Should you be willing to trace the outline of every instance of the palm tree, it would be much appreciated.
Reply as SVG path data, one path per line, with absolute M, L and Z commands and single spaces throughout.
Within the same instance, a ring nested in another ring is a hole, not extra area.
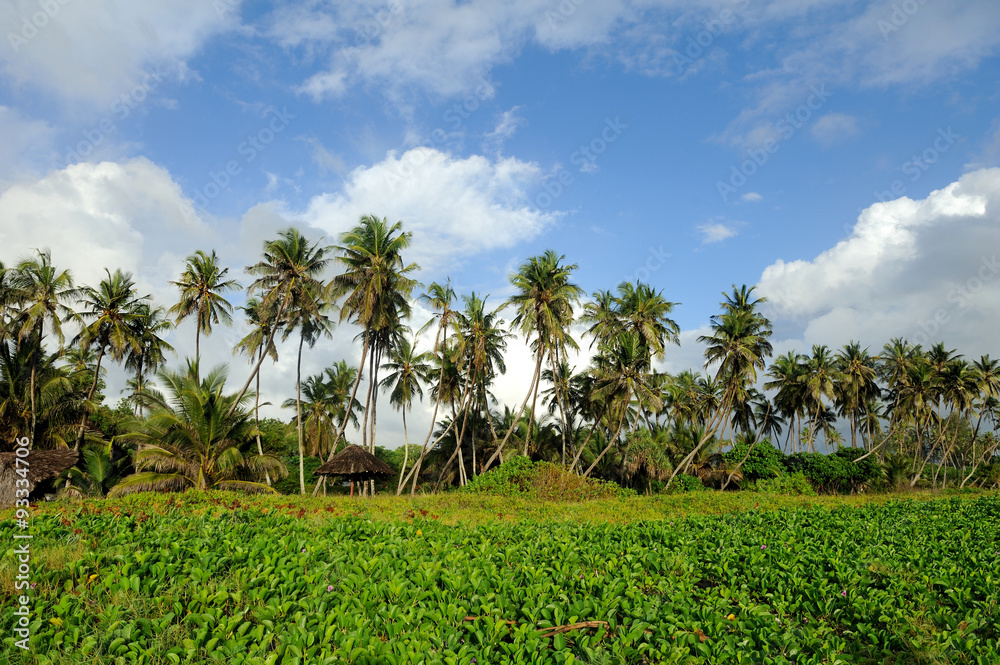
M 138 473 L 123 479 L 110 494 L 119 495 L 141 491 L 181 491 L 189 488 L 202 490 L 215 489 L 265 493 L 276 492 L 261 481 L 266 472 L 275 478 L 288 474 L 279 458 L 250 453 L 255 428 L 247 406 L 253 395 L 224 395 L 226 372 L 225 365 L 214 368 L 199 382 L 196 378 L 196 362 L 189 362 L 187 374 L 161 370 L 157 376 L 169 391 L 169 398 L 157 404 L 147 421 L 137 423 L 125 438 L 139 444 L 140 448 L 133 459 Z
M 745 285 L 738 289 L 734 284 L 732 294 L 723 294 L 722 313 L 711 318 L 712 335 L 699 337 L 699 342 L 707 344 L 705 368 L 718 364 L 715 380 L 725 388 L 717 411 L 709 420 L 698 444 L 677 466 L 668 482 L 668 487 L 676 475 L 687 468 L 703 446 L 714 437 L 715 433 L 726 419 L 734 401 L 748 386 L 756 381 L 758 370 L 763 370 L 773 348 L 769 340 L 772 333 L 770 321 L 757 311 L 758 304 L 766 302 L 766 298 L 753 299 L 754 286 L 748 289 Z
M 806 405 L 810 415 L 809 434 L 809 443 L 811 451 L 815 452 L 814 440 L 815 432 L 818 427 L 826 409 L 822 398 L 834 399 L 836 392 L 836 386 L 841 380 L 834 358 L 830 355 L 828 347 L 824 345 L 814 345 L 812 349 L 812 355 L 806 362 L 805 384 L 807 401 Z
M 132 398 L 136 403 L 139 417 L 143 415 L 143 396 L 146 389 L 145 376 L 147 372 L 156 372 L 165 361 L 165 352 L 174 348 L 159 335 L 172 327 L 166 316 L 166 312 L 160 307 L 155 307 L 146 302 L 137 304 L 134 333 L 139 347 L 129 349 L 125 361 L 125 367 L 136 372 Z
M 142 343 L 135 333 L 139 320 L 143 315 L 143 305 L 149 296 L 137 296 L 131 273 L 116 270 L 113 275 L 106 269 L 107 278 L 101 281 L 98 288 L 84 287 L 80 301 L 86 307 L 79 315 L 87 322 L 74 341 L 79 341 L 85 348 L 96 344 L 97 354 L 94 375 L 86 400 L 74 449 L 78 449 L 83 441 L 88 412 L 93 408 L 92 402 L 97 386 L 103 357 L 106 353 L 120 363 L 129 352 L 139 352 Z
M 528 258 L 511 277 L 511 281 L 517 292 L 507 300 L 506 305 L 512 306 L 516 313 L 511 323 L 519 328 L 526 341 L 530 341 L 536 360 L 533 376 L 528 392 L 513 422 L 519 420 L 527 405 L 528 399 L 532 400 L 531 413 L 535 415 L 542 361 L 548 355 L 551 362 L 556 363 L 555 354 L 562 355 L 567 347 L 576 349 L 577 345 L 569 333 L 569 327 L 574 318 L 573 307 L 585 292 L 570 280 L 572 272 L 577 268 L 577 264 L 563 265 L 564 256 L 548 250 L 541 255 Z M 483 468 L 488 468 L 500 453 L 514 430 L 512 423 L 500 445 Z M 530 428 L 524 442 L 525 455 L 530 444 L 531 432 Z
M 233 353 L 241 352 L 247 355 L 251 364 L 265 355 L 270 356 L 275 363 L 278 358 L 277 349 L 273 342 L 274 336 L 270 333 L 275 324 L 271 315 L 263 310 L 262 300 L 252 295 L 241 308 L 244 312 L 251 327 L 250 332 L 238 342 Z M 254 419 L 257 432 L 255 436 L 259 455 L 263 455 L 263 448 L 259 428 L 260 386 L 260 371 L 255 374 L 255 392 Z M 270 476 L 265 477 L 267 484 L 271 485 Z
M 71 273 L 67 270 L 59 271 L 52 265 L 50 251 L 36 250 L 37 258 L 23 259 L 14 271 L 10 286 L 18 301 L 19 308 L 14 315 L 14 325 L 18 329 L 18 342 L 28 344 L 31 349 L 29 386 L 31 413 L 29 446 L 33 445 L 37 435 L 37 401 L 36 378 L 41 357 L 44 352 L 44 332 L 47 324 L 56 337 L 61 352 L 65 339 L 62 329 L 63 320 L 73 321 L 77 319 L 76 313 L 64 303 L 77 299 L 80 292 L 74 287 Z
M 276 332 L 287 324 L 286 318 L 296 302 L 305 302 L 315 296 L 306 296 L 306 290 L 323 288 L 318 278 L 331 262 L 327 255 L 332 248 L 309 242 L 296 228 L 290 228 L 278 233 L 279 237 L 264 243 L 263 260 L 246 268 L 247 273 L 258 277 L 249 287 L 250 293 L 261 293 L 258 310 L 267 320 L 268 331 L 266 340 L 262 345 L 264 349 L 271 349 Z M 241 399 L 255 378 L 267 353 L 260 353 L 256 364 L 238 394 Z
M 176 316 L 176 324 L 191 316 L 195 316 L 196 336 L 195 368 L 200 360 L 200 333 L 211 334 L 213 324 L 223 323 L 227 325 L 232 322 L 232 305 L 221 295 L 228 291 L 237 291 L 241 289 L 239 282 L 233 279 L 225 280 L 229 268 L 221 268 L 214 249 L 210 255 L 200 249 L 186 259 L 185 268 L 177 282 L 170 282 L 181 290 L 180 300 L 168 311 Z
M 661 398 L 653 387 L 649 370 L 649 357 L 645 343 L 640 334 L 634 331 L 620 332 L 610 343 L 604 343 L 594 361 L 594 373 L 595 377 L 594 394 L 595 399 L 607 401 L 610 406 L 609 413 L 618 415 L 616 429 L 613 435 L 610 430 L 607 445 L 582 475 L 587 478 L 604 456 L 618 441 L 633 399 L 656 410 L 662 406 Z M 637 426 L 639 419 L 637 414 L 632 430 Z
M 402 492 L 404 475 L 408 465 L 409 446 L 406 419 L 406 412 L 411 408 L 414 398 L 422 399 L 423 393 L 422 384 L 427 381 L 431 370 L 430 364 L 431 354 L 427 352 L 417 354 L 413 343 L 404 337 L 396 347 L 390 350 L 388 361 L 381 367 L 391 373 L 382 380 L 381 385 L 384 389 L 390 390 L 390 403 L 401 411 L 404 433 L 404 459 L 397 485 L 397 496 Z
M 806 356 L 790 351 L 785 354 L 776 358 L 768 369 L 768 375 L 772 380 L 764 383 L 765 390 L 777 390 L 773 400 L 775 408 L 788 422 L 786 441 L 790 452 L 792 452 L 791 437 L 796 430 L 795 425 L 798 419 L 799 430 L 796 440 L 795 451 L 799 447 L 801 436 L 801 417 L 805 410 L 806 395 L 805 380 L 806 369 L 805 364 Z
M 329 285 L 329 298 L 331 302 L 344 298 L 340 312 L 340 322 L 349 319 L 362 328 L 363 347 L 359 366 L 363 371 L 365 360 L 369 361 L 371 380 L 369 394 L 377 381 L 378 356 L 390 347 L 386 345 L 410 313 L 409 296 L 418 283 L 407 275 L 418 269 L 416 263 L 404 264 L 401 253 L 410 245 L 412 233 L 402 231 L 402 221 L 391 225 L 386 220 L 365 214 L 357 226 L 341 235 L 341 244 L 337 246 L 337 260 L 346 270 L 334 278 Z M 363 433 L 367 431 L 369 408 L 367 403 L 362 425 Z M 353 401 L 361 379 L 360 371 L 351 396 Z M 341 424 L 337 439 L 342 436 L 347 424 L 346 418 Z M 370 441 L 370 450 L 374 452 L 374 441 Z M 374 341 L 377 348 L 370 349 Z
M 835 392 L 841 416 L 849 417 L 852 447 L 857 447 L 857 428 L 858 420 L 866 403 L 873 398 L 878 398 L 882 393 L 876 381 L 877 374 L 876 359 L 870 355 L 867 348 L 862 350 L 858 342 L 851 341 L 836 355 L 835 364 L 838 379 Z
M 438 321 L 434 344 L 430 353 L 439 362 L 438 383 L 434 389 L 435 394 L 441 394 L 445 377 L 445 363 L 443 359 L 448 339 L 448 331 L 451 326 L 453 312 L 451 305 L 455 298 L 455 291 L 451 288 L 450 279 L 443 284 L 434 282 L 429 285 L 427 291 L 420 296 L 420 300 L 429 304 L 436 314 L 425 324 L 424 328 L 433 324 L 435 317 Z M 434 409 L 431 420 L 431 424 L 422 446 L 419 457 L 403 482 L 404 486 L 410 476 L 412 476 L 411 495 L 415 494 L 416 485 L 422 463 L 426 455 L 431 437 L 433 433 L 441 400 L 434 398 Z
M 300 494 L 305 494 L 304 458 L 305 456 L 301 396 L 301 366 L 303 347 L 307 342 L 311 349 L 321 335 L 331 337 L 332 322 L 325 314 L 332 306 L 323 299 L 324 290 L 318 282 L 305 282 L 301 288 L 295 288 L 295 297 L 288 311 L 288 315 L 283 327 L 283 341 L 297 328 L 299 332 L 299 340 L 296 367 L 296 413 L 299 459 Z

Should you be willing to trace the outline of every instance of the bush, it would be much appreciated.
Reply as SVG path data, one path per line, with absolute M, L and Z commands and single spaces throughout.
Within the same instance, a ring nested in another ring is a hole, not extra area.
M 566 471 L 556 464 L 545 462 L 533 462 L 527 457 L 517 456 L 509 459 L 499 466 L 473 479 L 462 491 L 500 496 L 526 496 L 541 500 L 570 501 L 632 496 L 636 493 L 612 482 L 581 477 Z
M 760 480 L 748 488 L 757 492 L 798 496 L 816 496 L 817 494 L 809 480 L 802 472 L 787 474 L 780 474 L 773 478 Z
M 768 440 L 764 439 L 756 443 L 750 451 L 751 443 L 745 440 L 739 441 L 727 452 L 723 456 L 730 468 L 733 468 L 747 457 L 746 461 L 741 468 L 741 472 L 745 480 L 753 482 L 758 480 L 774 478 L 784 471 L 783 462 L 786 456 Z M 749 457 L 746 456 L 749 449 Z
M 871 485 L 881 476 L 881 469 L 876 460 L 869 458 L 860 462 L 853 461 L 865 454 L 863 450 L 851 448 L 843 448 L 830 455 L 825 455 L 818 453 L 795 453 L 785 458 L 785 469 L 791 473 L 802 472 L 817 491 L 826 493 L 855 492 Z
M 299 463 L 298 456 L 290 456 L 283 459 L 284 462 L 289 471 L 288 476 L 272 484 L 272 487 L 281 494 L 299 494 L 300 490 L 298 469 Z M 319 477 L 313 475 L 315 471 L 324 461 L 317 457 L 306 457 L 303 463 L 307 492 L 311 492 L 312 487 L 314 486 Z M 336 485 L 336 479 L 332 482 Z M 327 487 L 331 487 L 330 482 Z
M 667 490 L 667 493 L 684 493 L 698 491 L 703 491 L 707 489 L 700 479 L 696 476 L 684 473 L 678 475 Z

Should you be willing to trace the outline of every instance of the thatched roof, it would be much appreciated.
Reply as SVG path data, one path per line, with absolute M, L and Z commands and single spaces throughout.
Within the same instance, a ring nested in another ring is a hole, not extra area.
M 34 499 L 36 486 L 42 485 L 58 476 L 76 464 L 78 459 L 78 450 L 61 449 L 59 450 L 36 450 L 30 451 L 26 459 L 27 463 L 30 496 Z M 23 464 L 18 468 L 15 453 L 0 453 L 0 507 L 14 505 L 17 497 L 15 480 L 21 477 L 15 472 L 19 468 L 26 468 Z
M 395 475 L 394 470 L 384 462 L 357 445 L 350 445 L 321 466 L 315 471 L 315 475 L 326 475 L 343 476 L 355 480 L 369 480 L 379 477 Z

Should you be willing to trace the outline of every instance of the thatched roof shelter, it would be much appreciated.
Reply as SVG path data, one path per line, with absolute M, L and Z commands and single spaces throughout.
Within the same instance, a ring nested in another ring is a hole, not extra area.
M 366 481 L 394 475 L 394 470 L 387 464 L 362 448 L 356 445 L 350 445 L 318 468 L 314 473 L 321 476 L 341 476 L 351 481 L 351 495 L 353 495 L 353 486 L 355 481 Z
M 21 479 L 16 469 L 28 469 L 28 481 L 29 499 L 36 500 L 41 496 L 54 490 L 51 481 L 76 464 L 78 460 L 78 450 L 62 449 L 60 450 L 32 450 L 26 458 L 27 467 L 22 463 L 19 467 L 14 453 L 0 453 L 0 507 L 9 507 L 15 505 L 17 494 L 16 480 Z

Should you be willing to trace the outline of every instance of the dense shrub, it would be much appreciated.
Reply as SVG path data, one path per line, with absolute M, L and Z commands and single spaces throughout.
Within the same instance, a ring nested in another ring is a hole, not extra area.
M 753 491 L 776 494 L 800 496 L 818 496 L 809 480 L 802 472 L 782 473 L 773 478 L 759 480 L 748 488 Z
M 872 485 L 881 476 L 881 469 L 876 460 L 869 458 L 860 462 L 853 461 L 865 453 L 861 449 L 843 448 L 828 456 L 818 453 L 795 453 L 785 458 L 785 469 L 791 473 L 802 472 L 817 491 L 829 493 L 844 493 L 860 491 Z
M 783 463 L 785 455 L 768 440 L 758 441 L 751 449 L 751 443 L 744 440 L 738 442 L 727 452 L 723 454 L 729 468 L 733 468 L 747 457 L 740 470 L 746 482 L 774 478 L 785 471 Z M 746 456 L 749 450 L 749 457 Z
M 497 467 L 475 478 L 463 490 L 467 492 L 503 496 L 525 496 L 543 500 L 569 501 L 632 496 L 636 493 L 612 482 L 581 477 L 566 471 L 556 464 L 545 462 L 533 462 L 527 457 L 517 456 L 509 459 Z
M 684 473 L 677 476 L 668 489 L 668 493 L 683 493 L 708 490 L 699 477 Z

